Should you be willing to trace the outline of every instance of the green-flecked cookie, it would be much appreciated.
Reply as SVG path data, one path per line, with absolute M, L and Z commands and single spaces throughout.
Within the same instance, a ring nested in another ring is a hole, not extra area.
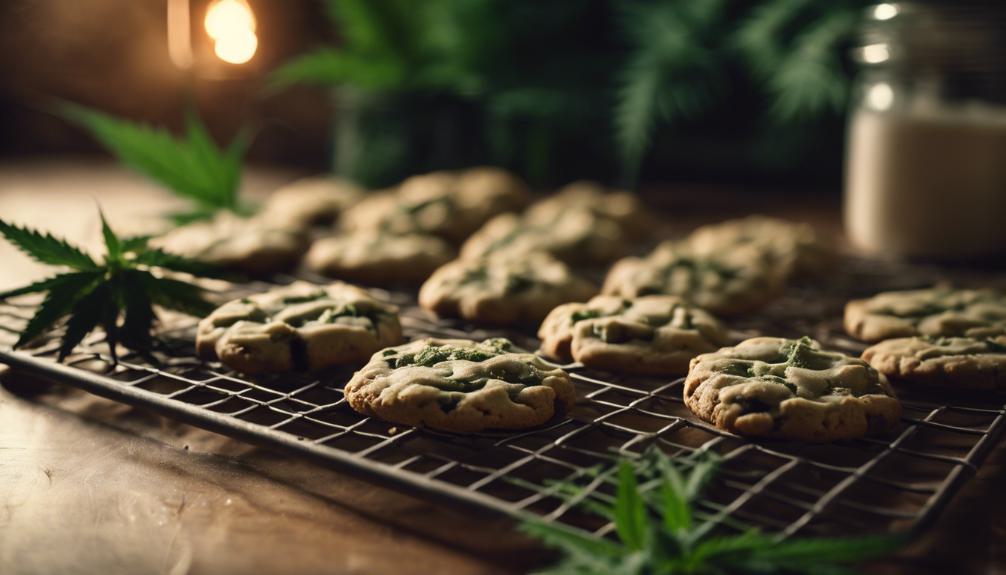
M 722 253 L 744 246 L 756 245 L 765 251 L 765 262 L 787 273 L 806 274 L 819 274 L 824 272 L 836 262 L 837 255 L 826 240 L 810 225 L 759 215 L 745 217 L 702 226 L 691 233 L 686 241 L 699 253 Z
M 293 269 L 299 261 L 308 245 L 308 237 L 302 230 L 288 228 L 273 222 L 264 213 L 247 219 L 227 212 L 219 212 L 210 220 L 196 222 L 176 228 L 165 234 L 151 239 L 151 245 L 165 251 L 241 272 L 255 275 L 270 274 Z
M 201 321 L 197 330 L 196 349 L 199 356 L 205 359 L 216 359 L 235 370 L 249 374 L 292 371 L 313 371 L 337 365 L 360 365 L 378 349 L 402 342 L 402 332 L 396 308 L 375 299 L 363 289 L 342 282 L 321 286 L 298 281 L 291 285 L 226 303 Z
M 469 433 L 492 429 L 521 429 L 540 425 L 572 409 L 575 397 L 573 385 L 564 371 L 550 367 L 533 354 L 516 350 L 508 339 L 490 339 L 485 341 L 426 339 L 383 350 L 374 354 L 369 363 L 355 374 L 345 388 L 346 399 L 357 412 L 391 422 L 461 433 Z
M 766 263 L 764 250 L 756 246 L 738 246 L 729 251 L 720 253 L 706 253 L 697 251 L 685 242 L 664 242 L 645 258 L 625 258 L 616 263 L 609 272 L 605 280 L 601 293 L 629 298 L 647 295 L 673 295 L 718 315 L 736 315 L 754 310 L 766 304 L 783 290 L 788 271 Z
M 693 359 L 684 387 L 684 401 L 694 414 L 722 429 L 743 435 L 819 442 L 860 437 L 868 434 L 887 432 L 897 425 L 901 412 L 901 406 L 885 377 L 863 360 L 839 353 L 822 351 L 818 343 L 808 338 L 797 340 L 767 337 L 758 337 Z
M 993 337 L 943 337 L 923 336 L 885 340 L 865 350 L 862 357 L 875 368 L 897 382 L 975 389 L 1006 389 L 1006 334 Z
M 506 214 L 498 216 L 488 222 L 466 241 L 461 250 L 461 257 L 468 259 L 499 255 L 520 256 L 535 252 L 545 252 L 569 264 L 605 264 L 626 254 L 634 242 L 648 236 L 654 228 L 653 222 L 645 207 L 633 193 L 622 191 L 609 191 L 592 182 L 576 182 L 566 186 L 556 194 L 533 204 L 522 215 Z
M 305 258 L 305 264 L 308 268 L 330 277 L 371 285 L 418 285 L 428 278 L 436 269 L 450 261 L 454 255 L 454 249 L 440 238 L 430 235 L 415 234 L 393 235 L 371 231 L 361 231 L 356 233 L 342 234 L 319 239 L 313 243 Z
M 848 334 L 864 341 L 875 342 L 886 339 L 916 336 L 980 336 L 999 333 L 1006 330 L 1006 293 L 990 289 L 956 289 L 938 286 L 933 288 L 880 293 L 870 298 L 850 301 L 845 305 L 844 326 Z
M 341 221 L 345 229 L 352 231 L 370 230 L 390 234 L 425 234 L 438 236 L 456 246 L 495 215 L 522 208 L 530 198 L 526 184 L 514 175 L 502 169 L 489 167 L 479 167 L 458 171 L 440 171 L 411 177 L 402 182 L 397 189 L 373 194 L 346 211 Z
M 677 376 L 687 373 L 690 360 L 699 354 L 714 351 L 729 341 L 726 330 L 718 320 L 703 310 L 689 305 L 677 297 L 655 295 L 628 299 L 612 296 L 596 296 L 588 302 L 565 304 L 554 309 L 542 324 L 538 334 L 542 340 L 541 349 L 548 356 L 566 360 L 573 359 L 593 368 L 626 373 Z
M 419 302 L 422 307 L 442 317 L 457 317 L 487 325 L 538 325 L 551 310 L 562 303 L 583 301 L 596 293 L 596 287 L 588 281 L 576 275 L 562 262 L 545 253 L 532 253 L 521 257 L 495 257 L 468 260 L 462 259 L 453 261 L 439 268 L 423 285 L 419 293 Z

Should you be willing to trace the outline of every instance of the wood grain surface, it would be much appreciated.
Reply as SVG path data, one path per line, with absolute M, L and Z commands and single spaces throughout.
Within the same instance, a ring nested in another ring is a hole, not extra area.
M 0 573 L 7 575 L 66 573 L 155 574 L 234 573 L 518 573 L 540 564 L 548 555 L 514 532 L 507 521 L 460 512 L 368 484 L 338 473 L 70 389 L 4 371 L 0 391 Z M 69 161 L 0 166 L 0 217 L 54 231 L 71 240 L 96 245 L 100 234 L 95 204 L 99 201 L 114 227 L 126 234 L 148 229 L 165 208 L 177 207 L 177 201 L 139 178 L 108 165 Z M 1006 559 L 1001 542 L 1006 532 L 1006 497 L 1003 493 L 1006 453 L 1000 446 L 931 529 L 897 556 L 869 568 L 877 573 L 995 573 L 1006 570 Z M 796 201 L 691 189 L 657 189 L 652 197 L 681 228 L 758 207 L 764 212 L 806 219 L 832 231 L 838 231 L 838 202 L 808 198 Z M 4 242 L 0 244 L 0 289 L 21 284 L 45 272 Z M 250 193 L 261 194 L 293 176 L 282 172 L 251 172 L 245 180 Z

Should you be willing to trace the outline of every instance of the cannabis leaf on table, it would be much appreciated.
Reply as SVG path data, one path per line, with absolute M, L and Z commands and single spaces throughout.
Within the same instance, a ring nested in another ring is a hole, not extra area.
M 193 209 L 172 215 L 174 222 L 180 224 L 211 217 L 214 213 L 224 210 L 244 215 L 250 214 L 251 209 L 240 201 L 239 195 L 242 161 L 250 140 L 245 132 L 241 133 L 223 150 L 211 138 L 205 125 L 194 112 L 187 112 L 184 137 L 176 137 L 166 130 L 113 117 L 76 104 L 64 103 L 57 108 L 64 118 L 85 128 L 124 165 L 161 184 L 177 195 L 192 202 Z
M 897 537 L 812 538 L 792 538 L 781 540 L 752 528 L 743 529 L 736 535 L 716 534 L 716 522 L 701 520 L 695 512 L 695 502 L 716 472 L 718 462 L 708 456 L 693 456 L 673 462 L 660 451 L 651 451 L 635 464 L 622 460 L 614 470 L 607 470 L 605 480 L 617 483 L 615 498 L 588 493 L 571 483 L 556 484 L 557 491 L 586 510 L 614 523 L 618 540 L 599 539 L 562 525 L 531 518 L 522 525 L 523 531 L 563 553 L 559 562 L 541 571 L 540 575 L 633 574 L 765 574 L 769 573 L 824 574 L 854 573 L 844 567 L 889 553 L 903 541 Z
M 204 290 L 196 285 L 161 275 L 156 268 L 197 275 L 218 277 L 212 267 L 147 246 L 148 237 L 119 238 L 99 211 L 106 254 L 99 262 L 82 250 L 50 235 L 0 220 L 0 234 L 27 255 L 40 263 L 68 268 L 69 270 L 23 287 L 0 293 L 0 301 L 28 294 L 45 293 L 45 297 L 19 335 L 15 348 L 24 346 L 55 327 L 64 318 L 68 318 L 59 350 L 59 360 L 64 359 L 99 324 L 104 330 L 111 355 L 115 361 L 117 343 L 136 350 L 148 350 L 152 342 L 151 330 L 156 319 L 154 305 L 194 315 L 205 315 L 214 307 L 204 299 Z

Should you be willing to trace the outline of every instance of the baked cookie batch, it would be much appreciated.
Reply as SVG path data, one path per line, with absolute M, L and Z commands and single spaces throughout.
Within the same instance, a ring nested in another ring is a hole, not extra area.
M 563 370 L 549 366 L 534 354 L 517 349 L 507 339 L 494 339 L 483 341 L 426 339 L 374 353 L 369 363 L 356 373 L 345 387 L 346 399 L 356 411 L 395 423 L 426 426 L 435 429 L 457 432 L 476 432 L 488 429 L 519 429 L 541 425 L 556 416 L 568 413 L 573 408 L 575 392 L 569 377 Z
M 951 388 L 998 389 L 1006 388 L 1006 293 L 990 289 L 972 290 L 939 286 L 928 289 L 882 293 L 868 299 L 850 301 L 845 308 L 844 326 L 850 335 L 875 344 L 863 352 L 863 358 L 879 371 L 896 380 L 909 384 L 947 387 Z
M 673 296 L 650 295 L 631 299 L 601 295 L 585 303 L 568 303 L 555 308 L 541 325 L 537 336 L 542 340 L 541 349 L 546 356 L 565 361 L 575 360 L 589 367 L 636 374 L 680 376 L 688 372 L 689 363 L 696 355 L 713 351 L 728 343 L 730 339 L 723 324 L 707 312 Z
M 795 340 L 767 337 L 756 337 L 693 359 L 684 386 L 684 401 L 694 414 L 720 428 L 747 436 L 770 437 L 810 441 L 827 441 L 860 437 L 870 433 L 885 433 L 898 424 L 902 408 L 885 377 L 863 360 L 840 353 L 823 351 L 818 343 L 808 338 Z
M 196 353 L 204 359 L 216 359 L 235 370 L 250 374 L 293 371 L 314 371 L 337 365 L 358 364 L 383 347 L 402 343 L 402 331 L 396 308 L 377 300 L 362 288 L 342 283 L 334 283 L 324 287 L 304 282 L 297 283 L 226 303 L 201 321 L 197 328 Z
M 248 218 L 226 215 L 178 229 L 158 239 L 160 247 L 246 272 L 267 274 L 292 269 L 301 259 L 307 268 L 340 281 L 324 286 L 301 282 L 226 303 L 199 323 L 196 342 L 197 355 L 250 375 L 342 367 L 358 369 L 344 389 L 347 403 L 357 412 L 393 423 L 459 433 L 531 428 L 572 412 L 576 394 L 570 375 L 560 366 L 574 362 L 589 369 L 634 375 L 683 379 L 683 402 L 697 418 L 727 432 L 753 437 L 806 441 L 831 441 L 889 432 L 898 426 L 902 408 L 890 384 L 986 389 L 1006 388 L 1006 297 L 1001 291 L 942 288 L 883 293 L 847 304 L 843 325 L 851 336 L 872 344 L 859 358 L 824 349 L 813 339 L 752 338 L 741 341 L 722 320 L 754 312 L 773 301 L 795 279 L 821 274 L 837 261 L 836 253 L 810 226 L 757 215 L 702 227 L 682 239 L 660 243 L 644 256 L 633 256 L 655 229 L 650 214 L 634 194 L 579 181 L 536 203 L 518 177 L 497 168 L 478 168 L 410 177 L 395 188 L 367 195 L 350 183 L 331 178 L 303 179 L 275 192 L 257 215 Z M 519 349 L 508 340 L 425 339 L 405 343 L 396 307 L 345 281 L 377 286 L 419 286 L 418 304 L 433 315 L 487 327 L 538 328 L 539 352 Z M 608 268 L 599 286 L 578 273 Z

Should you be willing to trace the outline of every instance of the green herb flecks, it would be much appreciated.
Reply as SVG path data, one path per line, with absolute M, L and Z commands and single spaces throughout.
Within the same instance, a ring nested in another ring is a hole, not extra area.
M 479 265 L 477 266 L 466 270 L 459 283 L 463 285 L 473 283 L 484 283 L 488 278 L 488 268 L 484 265 Z
M 46 293 L 44 299 L 19 335 L 15 348 L 24 346 L 55 327 L 63 318 L 68 318 L 58 355 L 61 361 L 98 325 L 104 329 L 111 356 L 115 360 L 117 343 L 138 350 L 148 350 L 152 342 L 151 330 L 156 319 L 154 305 L 198 316 L 208 314 L 214 306 L 204 299 L 204 290 L 196 285 L 152 273 L 152 267 L 204 276 L 218 276 L 214 269 L 204 264 L 148 247 L 146 238 L 118 238 L 101 214 L 102 230 L 106 252 L 104 259 L 99 262 L 80 249 L 52 236 L 0 220 L 0 234 L 30 257 L 44 264 L 67 267 L 67 271 L 23 287 L 0 293 L 0 301 L 33 293 Z
M 712 285 L 719 285 L 739 277 L 742 272 L 737 268 L 728 266 L 713 258 L 705 257 L 694 257 L 673 253 L 668 257 L 658 252 L 640 271 L 645 274 L 644 281 L 638 291 L 639 295 L 674 294 L 684 296 Z M 683 285 L 672 282 L 678 274 L 684 274 L 684 281 Z
M 570 322 L 572 326 L 581 321 L 603 317 L 607 317 L 618 314 L 627 310 L 632 307 L 633 303 L 631 299 L 623 299 L 620 303 L 620 307 L 615 311 L 610 313 L 594 308 L 586 308 L 577 310 L 572 313 L 570 317 Z
M 602 313 L 598 310 L 594 309 L 585 309 L 583 310 L 578 310 L 572 313 L 570 317 L 570 322 L 574 325 L 581 321 L 601 317 Z
M 526 276 L 514 273 L 512 273 L 507 275 L 503 293 L 512 294 L 528 290 L 535 285 L 535 280 Z
M 486 340 L 471 347 L 459 347 L 451 345 L 440 345 L 430 344 L 416 354 L 406 354 L 398 356 L 389 356 L 387 360 L 391 367 L 396 368 L 413 365 L 418 366 L 432 367 L 445 361 L 463 360 L 479 362 L 492 358 L 507 352 L 512 348 L 512 344 L 509 340 L 500 338 Z
M 449 208 L 452 203 L 450 196 L 446 195 L 442 195 L 433 198 L 427 199 L 413 203 L 405 203 L 400 205 L 399 208 L 403 213 L 413 216 L 433 206 L 439 205 L 443 205 Z
M 726 374 L 741 377 L 754 377 L 753 365 L 749 361 L 743 360 L 737 360 L 735 361 L 731 361 L 718 367 L 717 371 Z
M 325 297 L 326 295 L 323 291 L 319 290 L 318 292 L 306 295 L 293 296 L 293 295 L 282 298 L 282 303 L 287 304 L 305 303 L 307 302 L 316 301 Z
M 811 369 L 825 369 L 831 365 L 833 361 L 833 355 L 819 350 L 815 348 L 814 342 L 809 336 L 804 336 L 797 340 L 787 342 L 779 352 L 785 354 L 785 364 L 788 366 Z
M 585 470 L 581 475 L 595 483 L 600 480 L 617 488 L 613 498 L 600 489 L 585 491 L 576 482 L 558 483 L 553 486 L 555 491 L 587 512 L 614 523 L 617 540 L 602 539 L 571 527 L 538 519 L 525 520 L 520 529 L 562 553 L 559 562 L 537 573 L 545 575 L 620 573 L 640 575 L 659 574 L 681 574 L 851 573 L 849 566 L 890 553 L 904 542 L 903 538 L 886 536 L 838 538 L 796 537 L 781 539 L 727 518 L 725 522 L 740 533 L 731 536 L 714 533 L 717 523 L 696 511 L 704 490 L 717 473 L 717 460 L 707 455 L 672 459 L 654 449 L 635 461 L 623 460 L 614 468 Z
M 361 318 L 366 320 L 365 329 L 375 330 L 385 312 L 360 302 L 354 303 L 347 303 L 329 299 L 326 293 L 322 293 L 319 297 L 285 298 L 284 301 L 291 300 L 303 305 L 291 309 L 276 318 L 294 327 L 301 327 L 308 324 L 327 324 L 350 323 L 340 321 L 346 318 Z M 352 322 L 359 326 L 361 322 Z
M 519 223 L 515 225 L 503 235 L 489 243 L 481 252 L 485 254 L 490 254 L 508 246 L 518 239 L 526 234 L 536 234 L 541 230 L 528 228 L 524 223 Z

